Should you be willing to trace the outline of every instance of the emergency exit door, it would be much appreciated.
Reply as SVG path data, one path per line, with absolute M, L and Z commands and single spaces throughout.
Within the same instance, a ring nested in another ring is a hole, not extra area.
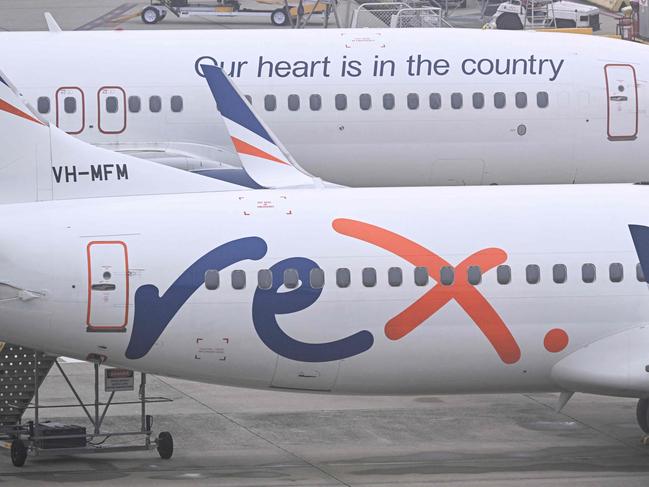
M 82 133 L 85 127 L 85 96 L 82 90 L 77 87 L 61 87 L 56 92 L 56 126 L 69 134 L 76 135 Z
M 121 134 L 126 128 L 126 93 L 121 87 L 113 86 L 107 86 L 99 89 L 97 94 L 98 112 L 98 126 L 101 133 L 106 134 Z
M 633 66 L 622 64 L 610 64 L 605 66 L 605 75 L 607 87 L 607 133 L 609 140 L 632 140 L 637 137 L 638 129 L 638 102 L 636 73 Z
M 129 282 L 128 253 L 126 243 L 119 241 L 92 241 L 87 246 L 88 290 L 87 317 L 87 331 L 125 331 L 128 320 L 129 292 Z

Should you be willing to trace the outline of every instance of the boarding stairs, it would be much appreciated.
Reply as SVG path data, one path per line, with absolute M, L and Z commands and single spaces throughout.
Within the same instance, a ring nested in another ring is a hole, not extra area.
M 11 433 L 13 427 L 20 424 L 24 413 L 32 401 L 37 389 L 42 383 L 56 361 L 56 357 L 44 355 L 26 347 L 0 342 L 0 436 Z

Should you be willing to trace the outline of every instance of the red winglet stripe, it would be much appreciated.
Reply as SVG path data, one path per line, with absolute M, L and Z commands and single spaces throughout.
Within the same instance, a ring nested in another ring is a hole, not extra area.
M 233 143 L 236 151 L 239 153 L 253 156 L 265 159 L 285 165 L 289 165 L 286 161 L 282 161 L 274 156 L 235 137 L 231 137 Z
M 43 126 L 43 123 L 37 119 L 23 112 L 12 105 L 0 99 L 0 110 L 7 112 L 25 119 L 39 124 Z

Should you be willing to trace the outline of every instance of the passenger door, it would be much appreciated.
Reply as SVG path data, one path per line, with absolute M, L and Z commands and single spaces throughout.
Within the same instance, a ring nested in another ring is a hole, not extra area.
M 126 128 L 127 119 L 126 110 L 126 93 L 121 87 L 113 86 L 106 86 L 99 89 L 97 94 L 98 112 L 98 123 L 99 131 L 104 134 L 121 134 Z
M 88 291 L 87 314 L 87 331 L 91 332 L 100 331 L 125 331 L 128 320 L 129 292 L 129 281 L 128 252 L 126 244 L 120 241 L 92 241 L 87 246 Z
M 76 135 L 82 133 L 85 127 L 85 96 L 82 90 L 77 87 L 61 87 L 56 92 L 56 126 L 69 134 Z
M 636 74 L 633 66 L 624 64 L 607 64 L 605 68 L 605 74 L 607 93 L 607 135 L 610 140 L 633 140 L 637 137 L 638 129 L 638 103 Z

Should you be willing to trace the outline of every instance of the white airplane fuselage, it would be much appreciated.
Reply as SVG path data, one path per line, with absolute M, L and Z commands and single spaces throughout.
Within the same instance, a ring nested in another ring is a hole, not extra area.
M 85 360 L 92 354 L 105 357 L 108 364 L 211 383 L 262 388 L 270 387 L 348 393 L 419 394 L 563 390 L 551 376 L 556 363 L 590 344 L 628 330 L 640 331 L 649 316 L 649 288 L 636 277 L 637 256 L 628 225 L 649 222 L 648 188 L 641 185 L 588 185 L 466 188 L 340 189 L 239 192 L 107 198 L 0 205 L 0 217 L 10 232 L 0 232 L 0 325 L 3 340 Z M 595 282 L 584 282 L 583 264 L 596 268 Z M 555 282 L 556 265 L 565 266 L 565 282 Z M 273 283 L 270 290 L 260 271 L 272 269 Z M 311 273 L 315 267 L 324 271 L 324 286 Z M 479 279 L 468 282 L 471 266 L 479 268 Z M 618 395 L 639 395 L 638 389 L 627 393 L 620 383 Z M 428 283 L 415 271 L 427 266 Z M 645 360 L 628 351 L 625 361 Z M 620 263 L 624 278 L 615 281 Z M 346 268 L 352 281 L 344 288 Z M 500 266 L 510 266 L 510 280 Z
M 649 66 L 647 46 L 591 36 L 453 29 L 301 30 L 126 32 L 0 33 L 0 42 L 9 47 L 0 54 L 0 63 L 31 104 L 48 120 L 88 142 L 120 151 L 138 151 L 183 168 L 194 169 L 219 163 L 239 164 L 198 66 L 211 63 L 220 64 L 306 170 L 326 180 L 352 186 L 630 182 L 649 179 L 647 89 Z

